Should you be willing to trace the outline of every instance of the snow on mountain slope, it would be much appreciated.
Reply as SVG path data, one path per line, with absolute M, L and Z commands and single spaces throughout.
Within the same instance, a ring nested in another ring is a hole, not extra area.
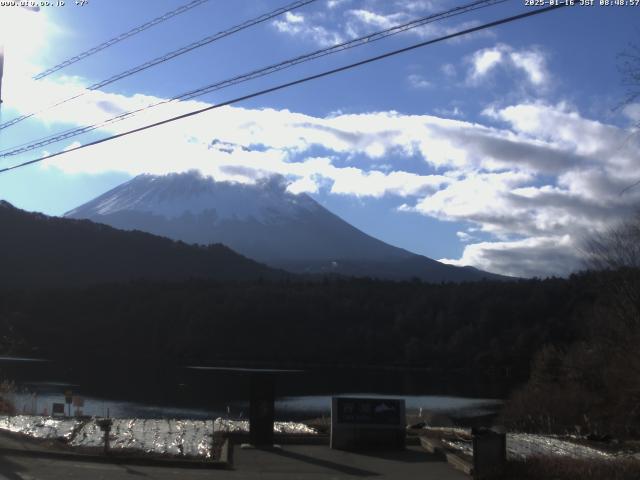
M 276 179 L 263 182 L 256 186 L 211 181 L 194 172 L 186 174 L 173 174 L 165 176 L 141 175 L 86 204 L 69 212 L 64 216 L 75 217 L 80 215 L 87 216 L 105 216 L 125 211 L 136 211 L 162 216 L 169 219 L 179 218 L 187 213 L 197 215 L 207 211 L 215 210 L 215 222 L 229 219 L 245 221 L 251 219 L 264 223 L 276 223 L 280 220 L 298 217 L 323 208 L 307 195 L 294 195 L 284 191 L 284 186 Z

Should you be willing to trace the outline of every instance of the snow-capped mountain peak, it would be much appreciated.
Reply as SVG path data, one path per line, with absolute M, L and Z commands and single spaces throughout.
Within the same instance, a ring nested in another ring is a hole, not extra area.
M 121 212 L 133 211 L 161 216 L 168 219 L 176 219 L 186 215 L 200 215 L 206 212 L 212 214 L 213 221 L 218 222 L 226 220 L 253 220 L 263 223 L 273 223 L 288 218 L 296 218 L 321 208 L 315 201 L 305 194 L 295 195 L 286 191 L 286 184 L 282 179 L 277 177 L 261 181 L 252 185 L 216 181 L 197 172 L 188 172 L 163 176 L 141 175 L 82 206 L 67 213 L 66 216 L 73 217 L 82 216 L 87 217 L 112 215 Z

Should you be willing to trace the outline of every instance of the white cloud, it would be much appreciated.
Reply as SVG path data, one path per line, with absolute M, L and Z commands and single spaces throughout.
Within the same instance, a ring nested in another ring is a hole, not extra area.
M 534 85 L 541 85 L 545 82 L 547 75 L 544 56 L 540 52 L 534 51 L 525 51 L 521 52 L 515 51 L 510 53 L 510 58 L 514 65 L 525 72 L 530 82 Z
M 511 199 L 512 191 L 519 186 L 529 184 L 534 178 L 531 174 L 512 172 L 492 173 L 466 172 L 441 189 L 431 195 L 424 197 L 412 207 L 404 206 L 403 210 L 411 210 L 443 220 L 458 221 L 468 221 L 476 223 L 482 226 L 484 230 L 499 237 L 504 237 L 514 233 L 526 233 L 519 230 L 531 228 L 528 223 L 521 224 L 525 219 L 518 219 L 516 213 L 523 213 L 521 208 L 519 212 L 513 212 L 513 203 Z
M 404 13 L 384 14 L 377 13 L 366 9 L 355 9 L 347 11 L 347 14 L 360 23 L 364 25 L 374 27 L 377 29 L 387 29 L 396 25 L 407 18 Z
M 522 276 L 560 274 L 582 267 L 579 251 L 584 240 L 595 231 L 601 231 L 630 214 L 640 203 L 640 189 L 631 190 L 622 195 L 624 188 L 640 177 L 637 173 L 640 160 L 637 138 L 629 138 L 628 131 L 584 118 L 566 105 L 523 104 L 508 107 L 493 113 L 493 117 L 508 122 L 520 148 L 527 146 L 542 155 L 532 157 L 524 164 L 514 161 L 508 171 L 498 171 L 499 161 L 494 172 L 463 170 L 459 177 L 433 194 L 402 208 L 445 220 L 471 222 L 498 240 L 476 243 L 466 246 L 462 258 L 450 262 L 473 265 L 493 271 Z M 507 148 L 494 137 L 487 146 L 491 149 Z M 548 164 L 543 160 L 555 155 L 555 160 Z
M 516 50 L 509 46 L 504 44 L 499 44 L 494 47 L 482 49 L 475 52 L 470 59 L 471 67 L 469 72 L 468 79 L 471 83 L 477 83 L 486 77 L 499 66 L 504 67 L 513 71 L 519 71 L 525 74 L 527 81 L 534 86 L 543 86 L 548 80 L 549 75 L 546 66 L 546 59 L 544 54 L 536 48 Z
M 461 242 L 465 243 L 469 243 L 476 240 L 476 238 L 471 234 L 467 232 L 462 231 L 458 231 L 457 233 L 456 231 L 456 235 L 460 240 Z M 448 262 L 452 262 L 454 260 L 448 260 Z
M 295 14 L 288 12 L 283 20 L 274 20 L 272 23 L 279 32 L 294 36 L 299 36 L 310 39 L 315 43 L 323 47 L 326 47 L 341 43 L 345 40 L 341 34 L 337 32 L 320 25 L 315 25 L 301 14 Z
M 456 117 L 461 118 L 465 116 L 464 111 L 457 106 L 453 106 L 452 108 L 437 108 L 433 110 L 437 115 L 445 117 Z
M 339 7 L 344 4 L 351 1 L 352 0 L 328 0 L 327 3 L 328 8 L 333 9 Z
M 582 261 L 571 237 L 567 236 L 554 236 L 550 237 L 533 237 L 528 239 L 505 242 L 484 242 L 466 246 L 462 259 L 439 259 L 443 262 L 459 266 L 472 265 L 482 269 L 492 269 L 506 275 L 519 277 L 550 276 L 566 276 L 568 265 L 573 269 L 578 269 L 582 267 Z
M 396 2 L 398 8 L 403 10 L 415 12 L 429 12 L 434 10 L 437 2 L 429 0 L 400 0 Z
M 478 79 L 485 75 L 502 62 L 503 58 L 503 53 L 498 49 L 485 49 L 474 53 L 472 60 L 472 71 L 471 75 L 473 79 Z
M 640 123 L 640 103 L 632 103 L 624 106 L 623 110 L 623 114 L 630 120 L 635 123 Z
M 317 193 L 319 190 L 319 185 L 317 181 L 311 176 L 307 176 L 298 179 L 290 183 L 287 188 L 288 191 L 294 194 L 307 193 Z
M 301 14 L 296 14 L 292 12 L 286 12 L 285 17 L 286 22 L 293 24 L 300 24 L 304 23 L 305 19 L 303 15 Z
M 421 75 L 417 74 L 410 74 L 407 79 L 409 83 L 413 88 L 422 89 L 430 88 L 434 85 L 432 83 Z
M 356 5 L 360 8 L 351 8 L 352 0 L 328 0 L 326 9 L 320 12 L 311 12 L 306 15 L 296 14 L 293 18 L 287 14 L 285 18 L 271 22 L 277 31 L 289 35 L 312 40 L 321 47 L 326 47 L 378 31 L 387 29 L 425 17 L 425 13 L 434 11 L 437 3 L 425 0 L 370 1 Z M 443 24 L 436 21 L 407 30 L 402 35 L 412 35 L 424 39 L 447 35 L 479 25 L 478 21 L 464 21 L 452 25 Z M 483 30 L 466 36 L 448 40 L 448 42 L 459 42 L 482 37 L 495 37 L 494 33 L 489 30 Z M 440 8 L 444 11 L 447 7 L 443 4 Z
M 450 63 L 448 63 L 441 66 L 441 71 L 447 76 L 452 77 L 456 76 L 456 69 L 454 65 Z

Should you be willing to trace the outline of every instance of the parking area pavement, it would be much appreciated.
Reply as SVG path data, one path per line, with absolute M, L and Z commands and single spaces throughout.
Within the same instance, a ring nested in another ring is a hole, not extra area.
M 332 479 L 336 480 L 369 477 L 380 479 L 462 480 L 470 478 L 455 470 L 443 460 L 426 452 L 419 447 L 410 447 L 400 452 L 357 453 L 332 450 L 326 446 L 312 445 L 286 445 L 281 448 L 265 449 L 247 449 L 235 448 L 233 468 L 228 470 L 179 468 L 168 466 L 141 466 L 112 463 L 98 463 L 68 459 L 46 458 L 30 456 L 0 455 L 0 480 L 111 479 L 115 480 L 140 478 L 189 480 L 206 478 L 259 480 L 316 479 Z

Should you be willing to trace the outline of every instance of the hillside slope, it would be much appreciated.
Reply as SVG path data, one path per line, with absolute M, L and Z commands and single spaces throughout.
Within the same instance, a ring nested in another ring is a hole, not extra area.
M 220 280 L 249 280 L 261 278 L 277 278 L 286 275 L 239 255 L 223 245 L 212 244 L 206 247 L 194 246 L 141 232 L 127 232 L 85 220 L 76 220 L 52 217 L 23 211 L 4 201 L 0 201 L 0 286 L 74 286 L 116 281 L 126 281 L 140 279 L 176 281 L 197 278 Z

